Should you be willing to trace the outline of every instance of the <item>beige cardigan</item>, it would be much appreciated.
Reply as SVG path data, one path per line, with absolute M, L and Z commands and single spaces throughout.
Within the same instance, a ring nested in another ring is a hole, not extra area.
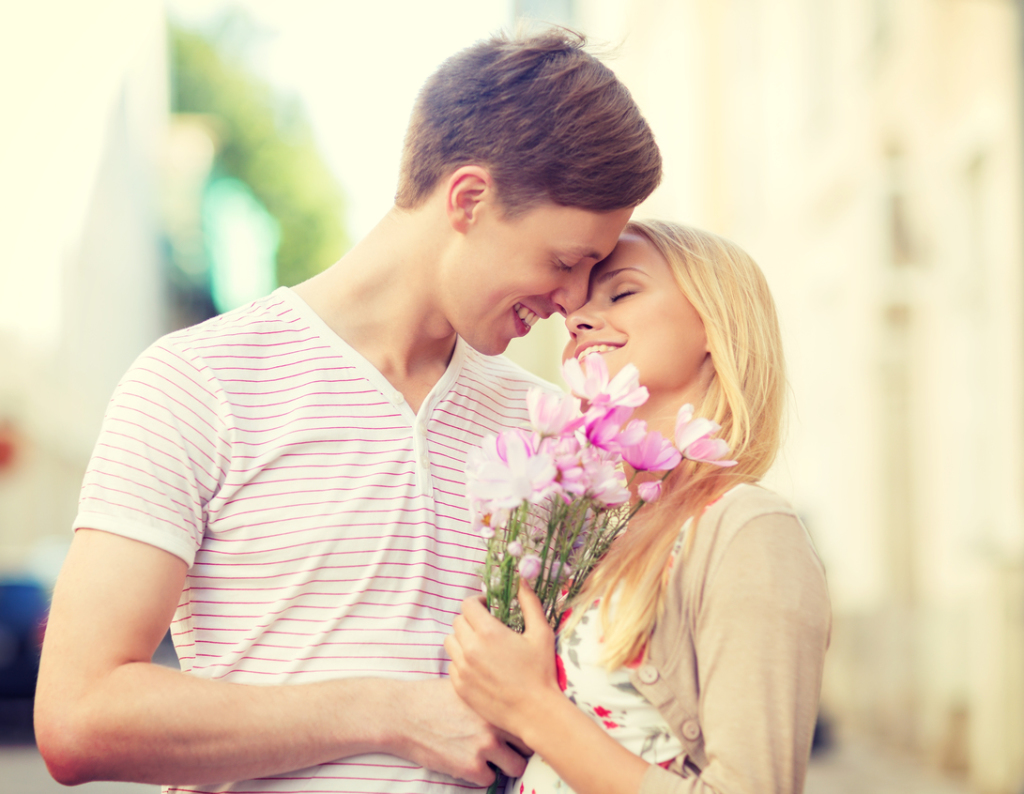
M 755 485 L 740 485 L 708 509 L 697 525 L 691 551 L 675 565 L 667 595 L 665 613 L 656 626 L 644 664 L 630 672 L 631 681 L 663 714 L 686 752 L 667 770 L 652 764 L 642 781 L 641 793 L 757 794 L 802 792 L 817 711 L 824 657 L 830 636 L 831 614 L 823 568 L 796 513 L 780 496 Z

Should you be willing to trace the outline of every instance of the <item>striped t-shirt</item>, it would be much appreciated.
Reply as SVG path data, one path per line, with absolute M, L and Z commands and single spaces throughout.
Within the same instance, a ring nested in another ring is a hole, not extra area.
M 182 669 L 196 676 L 248 684 L 293 684 L 355 675 L 415 679 L 447 675 L 447 657 L 442 645 L 464 598 L 478 591 L 484 544 L 470 529 L 465 483 L 466 455 L 487 434 L 527 423 L 526 391 L 544 383 L 503 358 L 482 356 L 459 339 L 449 366 L 416 414 L 379 372 L 335 334 L 295 293 L 283 288 L 250 305 L 163 338 L 142 355 L 120 383 L 111 402 L 84 483 L 75 527 L 95 528 L 149 543 L 184 559 L 191 566 L 171 628 Z M 335 792 L 453 792 L 473 787 L 386 754 L 361 756 L 216 791 Z M 171 787 L 166 791 L 205 791 L 200 787 Z

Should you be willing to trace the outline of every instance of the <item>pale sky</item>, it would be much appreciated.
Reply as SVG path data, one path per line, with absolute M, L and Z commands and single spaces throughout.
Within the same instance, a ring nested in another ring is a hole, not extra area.
M 221 0 L 168 0 L 171 17 L 200 26 L 217 18 L 229 4 L 246 9 L 261 29 L 253 66 L 275 86 L 298 95 L 304 102 L 322 151 L 346 195 L 346 224 L 353 242 L 363 236 L 392 205 L 402 140 L 415 95 L 427 76 L 449 55 L 508 25 L 512 17 L 510 0 L 303 0 L 237 0 L 230 4 Z

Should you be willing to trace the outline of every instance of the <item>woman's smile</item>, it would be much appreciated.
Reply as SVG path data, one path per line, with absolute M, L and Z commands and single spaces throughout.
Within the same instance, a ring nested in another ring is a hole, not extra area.
M 603 354 L 621 348 L 623 345 L 614 345 L 599 343 L 595 343 L 579 348 L 575 356 L 576 358 L 581 360 L 584 356 L 592 354 Z

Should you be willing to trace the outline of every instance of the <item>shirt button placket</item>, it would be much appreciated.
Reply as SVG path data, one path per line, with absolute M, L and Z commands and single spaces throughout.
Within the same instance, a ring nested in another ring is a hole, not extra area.
M 417 421 L 414 427 L 414 443 L 420 470 L 419 480 L 424 491 L 428 491 L 431 487 L 430 480 L 430 460 L 427 442 L 427 429 L 425 424 L 421 421 Z

